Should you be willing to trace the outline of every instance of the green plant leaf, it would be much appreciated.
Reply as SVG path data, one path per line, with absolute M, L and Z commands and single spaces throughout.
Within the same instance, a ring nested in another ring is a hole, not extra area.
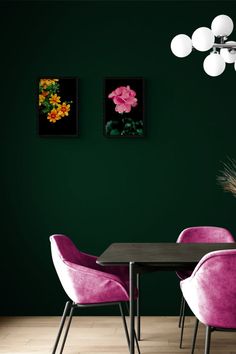
M 120 135 L 120 131 L 117 129 L 113 129 L 110 131 L 110 135 L 115 136 Z

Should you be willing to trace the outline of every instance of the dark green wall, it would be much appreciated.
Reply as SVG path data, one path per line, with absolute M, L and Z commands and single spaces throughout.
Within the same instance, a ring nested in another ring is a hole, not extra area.
M 60 314 L 66 298 L 57 278 L 51 262 L 48 237 L 53 233 L 64 233 L 70 236 L 82 250 L 99 255 L 111 242 L 150 241 L 174 242 L 183 228 L 193 225 L 217 225 L 227 227 L 236 235 L 236 207 L 234 198 L 224 193 L 216 184 L 216 176 L 227 156 L 236 157 L 235 72 L 231 64 L 220 78 L 211 78 L 204 74 L 201 64 L 206 54 L 197 52 L 185 59 L 178 59 L 172 55 L 169 48 L 172 37 L 179 33 L 191 34 L 196 28 L 203 25 L 210 26 L 211 21 L 217 14 L 226 13 L 236 21 L 236 3 L 230 2 L 131 2 L 35 2 L 1 3 L 0 40 L 1 78 L 0 82 L 1 112 L 1 256 L 2 314 L 33 315 Z M 107 76 L 143 76 L 146 82 L 146 116 L 148 124 L 148 133 L 146 139 L 108 139 L 103 136 L 102 125 L 103 79 Z M 36 131 L 36 77 L 49 75 L 76 76 L 80 78 L 79 90 L 80 138 L 40 138 Z M 156 273 L 145 277 L 143 295 L 144 299 L 143 312 L 147 314 L 177 314 L 179 295 L 178 282 L 174 273 Z

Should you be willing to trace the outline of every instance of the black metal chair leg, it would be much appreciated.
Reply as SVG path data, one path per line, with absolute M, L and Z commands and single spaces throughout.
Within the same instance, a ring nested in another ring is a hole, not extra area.
M 178 327 L 180 328 L 181 327 L 182 319 L 183 306 L 184 300 L 185 302 L 183 295 L 181 299 L 180 311 L 179 318 L 179 322 Z
M 135 329 L 134 331 L 134 336 L 137 348 L 139 354 L 141 354 L 138 341 Z M 128 314 L 129 314 L 129 307 L 127 303 L 125 303 Z M 126 319 L 125 322 L 126 324 Z
M 61 347 L 60 352 L 60 354 L 64 353 L 63 352 L 63 351 L 67 337 L 69 329 L 71 324 L 74 308 L 74 306 L 73 306 L 74 304 L 72 304 L 70 312 L 68 321 L 65 332 Z
M 123 309 L 122 304 L 123 303 L 119 303 L 120 312 L 122 317 L 124 328 L 127 341 L 128 345 L 128 347 L 130 346 L 130 342 L 129 337 L 127 325 Z
M 195 326 L 194 331 L 193 339 L 192 343 L 192 347 L 191 354 L 194 354 L 196 340 L 198 328 L 199 322 L 200 321 L 196 318 Z
M 211 334 L 211 327 L 209 326 L 207 326 L 206 329 L 205 347 L 205 349 L 204 354 L 210 354 L 210 350 Z
M 183 308 L 182 314 L 181 329 L 180 344 L 180 350 L 182 347 L 183 335 L 184 331 L 185 315 L 185 310 L 186 302 L 184 299 Z
M 137 280 L 136 280 L 138 292 L 137 303 L 137 338 L 139 342 L 141 339 L 141 325 L 140 308 L 140 275 L 141 274 L 137 273 Z
M 61 335 L 65 322 L 67 314 L 68 311 L 71 306 L 71 302 L 69 301 L 67 301 L 65 306 L 64 311 L 62 316 L 61 321 L 58 332 L 55 342 L 52 352 L 52 354 L 55 354 L 57 349 L 57 348 Z
M 186 302 L 184 298 L 183 299 L 182 315 L 181 323 L 180 327 L 182 328 L 183 321 L 185 320 L 186 305 Z

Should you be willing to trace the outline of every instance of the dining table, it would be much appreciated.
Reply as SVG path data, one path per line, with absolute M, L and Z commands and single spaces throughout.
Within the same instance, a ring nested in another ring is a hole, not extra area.
M 144 243 L 138 242 L 140 243 L 113 243 L 97 258 L 97 263 L 103 266 L 117 266 L 126 265 L 129 269 L 129 298 L 130 334 L 130 344 L 129 348 L 130 354 L 135 354 L 135 289 L 138 275 L 145 273 L 156 271 L 172 271 L 193 270 L 202 257 L 208 253 L 219 250 L 236 249 L 236 243 L 182 243 L 170 242 Z

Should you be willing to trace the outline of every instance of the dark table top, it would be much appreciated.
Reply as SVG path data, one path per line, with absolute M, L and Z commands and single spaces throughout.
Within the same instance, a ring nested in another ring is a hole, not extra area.
M 228 249 L 236 249 L 236 243 L 166 243 L 115 243 L 111 244 L 97 260 L 97 263 L 101 265 L 118 265 L 127 264 L 130 262 L 134 262 L 146 266 L 146 265 L 155 266 L 165 269 L 186 269 L 195 266 L 204 255 L 212 251 Z

